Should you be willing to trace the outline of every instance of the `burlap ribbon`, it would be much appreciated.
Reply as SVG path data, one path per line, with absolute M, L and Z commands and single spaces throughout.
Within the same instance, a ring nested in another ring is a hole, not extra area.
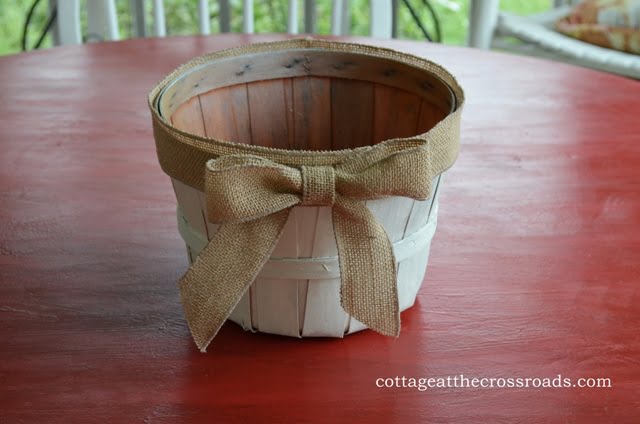
M 211 55 L 222 57 L 254 50 L 297 48 L 335 49 L 373 55 L 405 62 L 436 74 L 448 84 L 456 97 L 457 109 L 430 131 L 415 138 L 390 140 L 373 146 L 336 152 L 293 152 L 208 139 L 182 132 L 171 126 L 159 113 L 157 97 L 180 69 L 163 81 L 150 95 L 158 157 L 163 168 L 169 175 L 205 192 L 207 203 L 207 217 L 210 222 L 222 225 L 180 281 L 180 290 L 186 318 L 197 346 L 204 351 L 254 280 L 276 245 L 292 208 L 296 206 L 331 206 L 341 274 L 341 303 L 345 311 L 374 330 L 386 335 L 397 336 L 400 328 L 395 261 L 392 244 L 383 229 L 363 201 L 391 196 L 401 196 L 422 200 L 429 197 L 432 178 L 450 167 L 458 153 L 460 112 L 464 95 L 454 78 L 443 69 L 423 59 L 375 47 L 310 40 L 292 40 L 241 48 Z M 203 63 L 202 57 L 194 63 Z

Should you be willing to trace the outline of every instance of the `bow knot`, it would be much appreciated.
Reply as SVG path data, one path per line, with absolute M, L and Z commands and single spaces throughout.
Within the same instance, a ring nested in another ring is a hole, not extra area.
M 335 172 L 333 166 L 301 166 L 302 186 L 302 195 L 301 206 L 333 206 L 335 199 Z

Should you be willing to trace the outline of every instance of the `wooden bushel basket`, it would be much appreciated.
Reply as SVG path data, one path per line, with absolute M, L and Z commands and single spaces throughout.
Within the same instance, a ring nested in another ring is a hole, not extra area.
M 288 48 L 269 52 L 243 54 L 202 63 L 185 71 L 162 91 L 158 107 L 163 117 L 179 130 L 202 137 L 287 150 L 333 151 L 371 145 L 390 139 L 411 137 L 427 132 L 455 109 L 456 99 L 449 86 L 434 75 L 400 62 L 351 52 L 307 49 L 303 52 Z M 295 206 L 273 253 L 229 318 L 247 330 L 298 337 L 317 336 L 341 337 L 367 327 L 347 314 L 340 305 L 340 272 L 329 207 L 305 207 Z M 421 201 L 403 197 L 391 197 L 365 202 L 392 241 L 397 264 L 397 279 L 400 311 L 412 306 L 425 275 L 431 242 L 436 227 L 441 174 L 433 179 L 431 198 Z M 179 231 L 186 244 L 189 259 L 192 263 L 219 227 L 206 220 L 206 201 L 204 193 L 172 178 L 178 205 Z

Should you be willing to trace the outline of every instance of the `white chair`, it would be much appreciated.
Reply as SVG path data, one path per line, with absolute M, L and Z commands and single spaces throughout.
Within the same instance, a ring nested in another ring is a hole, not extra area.
M 469 46 L 486 49 L 495 48 L 516 53 L 538 56 L 588 67 L 640 79 L 640 56 L 595 46 L 563 35 L 553 29 L 556 20 L 568 15 L 575 0 L 571 1 L 554 0 L 554 9 L 540 14 L 525 17 L 499 12 L 499 0 L 472 0 L 470 10 Z M 514 37 L 524 42 L 524 44 L 509 43 L 505 37 Z
M 54 45 L 80 44 L 83 42 L 80 26 L 80 0 L 49 0 L 50 10 L 57 7 L 57 21 L 53 29 Z M 119 40 L 119 31 L 115 0 L 86 0 L 86 6 L 89 35 L 101 40 Z M 134 24 L 134 35 L 140 37 L 151 35 L 162 37 L 166 35 L 165 12 L 163 0 L 152 0 L 153 21 L 153 34 L 146 34 L 145 0 L 130 0 L 130 10 Z M 370 36 L 378 38 L 391 38 L 392 28 L 392 10 L 394 2 L 390 0 L 370 0 Z M 331 31 L 332 35 L 347 35 L 349 28 L 349 0 L 332 0 Z M 316 0 L 301 0 L 304 8 L 305 33 L 314 33 L 316 20 Z M 243 33 L 254 33 L 254 0 L 243 0 Z M 199 33 L 210 34 L 209 0 L 198 0 L 199 22 Z M 288 9 L 287 32 L 293 34 L 299 33 L 298 12 L 299 0 L 288 0 Z M 221 32 L 230 32 L 231 13 L 230 0 L 219 0 L 219 20 Z

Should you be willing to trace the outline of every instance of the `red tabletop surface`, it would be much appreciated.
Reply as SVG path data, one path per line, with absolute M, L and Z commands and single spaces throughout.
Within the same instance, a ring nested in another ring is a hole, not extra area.
M 285 36 L 226 36 L 147 39 L 60 48 L 0 58 L 0 423 L 222 423 L 226 422 L 439 423 L 636 423 L 640 411 L 640 83 L 568 65 L 483 51 L 414 42 L 362 40 L 431 58 L 452 70 L 466 90 L 468 101 L 463 114 L 461 155 L 444 180 L 439 218 L 426 278 L 414 307 L 402 315 L 402 334 L 397 340 L 366 331 L 340 339 L 297 339 L 244 332 L 233 323 L 226 324 L 205 355 L 197 352 L 182 314 L 176 282 L 188 265 L 185 250 L 177 230 L 173 189 L 157 163 L 146 96 L 155 83 L 178 65 L 199 54 L 244 43 L 277 39 Z M 404 387 L 379 388 L 383 378 L 433 378 L 462 375 L 466 378 L 568 378 L 577 386 L 579 378 L 608 378 L 611 388 L 418 388 Z

